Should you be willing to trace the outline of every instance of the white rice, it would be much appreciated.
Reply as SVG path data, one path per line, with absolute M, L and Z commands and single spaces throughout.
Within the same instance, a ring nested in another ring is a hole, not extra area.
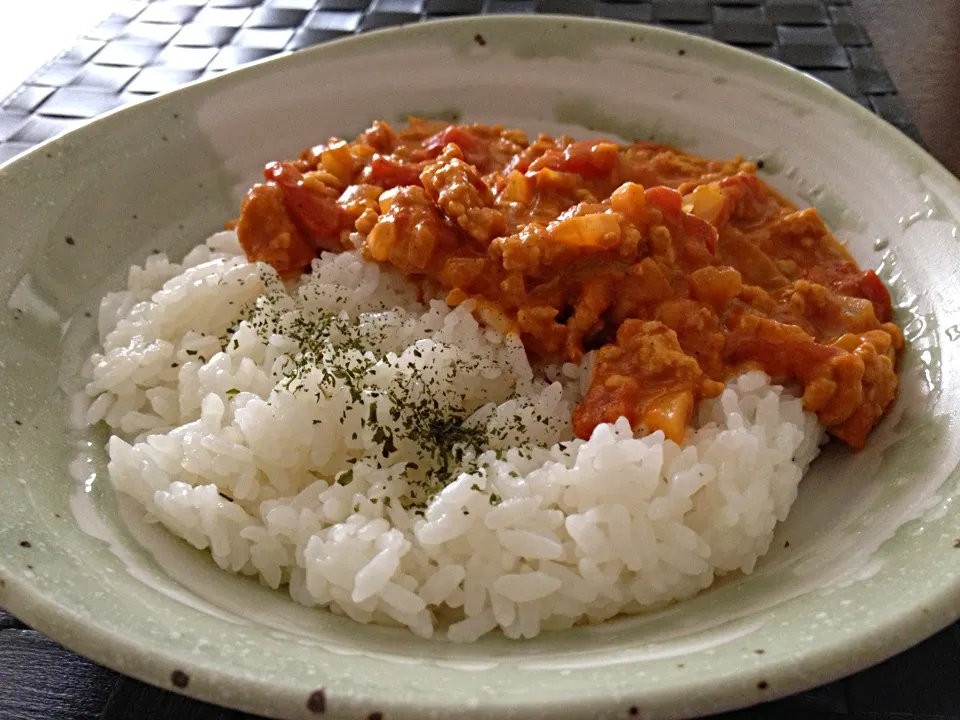
M 420 305 L 406 281 L 361 260 L 356 253 L 323 256 L 298 286 L 285 288 L 268 266 L 246 263 L 233 232 L 216 234 L 177 265 L 157 254 L 130 271 L 128 289 L 103 299 L 99 326 L 103 348 L 87 362 L 88 423 L 110 425 L 109 474 L 116 489 L 135 498 L 157 522 L 211 556 L 224 570 L 254 576 L 306 606 L 326 607 L 360 621 L 407 626 L 418 635 L 468 642 L 498 628 L 511 639 L 647 610 L 695 595 L 724 573 L 751 571 L 793 503 L 803 471 L 816 455 L 823 435 L 815 417 L 762 373 L 748 373 L 730 384 L 718 400 L 704 403 L 683 448 L 657 434 L 635 439 L 626 421 L 598 427 L 588 442 L 572 439 L 569 416 L 589 380 L 589 363 L 533 369 L 518 341 L 477 324 L 466 305 L 452 310 L 441 302 Z M 436 413 L 470 415 L 465 424 L 488 437 L 479 457 L 469 449 L 425 507 L 405 507 L 426 481 L 425 444 L 409 430 L 435 398 Z M 329 314 L 327 341 L 301 344 Z M 332 377 L 323 367 L 353 370 L 358 380 Z M 405 403 L 422 406 L 416 412 L 390 416 Z

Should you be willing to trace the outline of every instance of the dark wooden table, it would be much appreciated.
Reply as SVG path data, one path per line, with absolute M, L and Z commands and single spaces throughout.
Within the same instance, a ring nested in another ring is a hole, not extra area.
M 240 720 L 251 716 L 200 703 L 126 678 L 79 657 L 0 611 L 0 720 Z M 852 0 L 852 11 L 865 28 L 900 94 L 887 98 L 905 126 L 914 123 L 931 153 L 957 176 L 960 171 L 960 0 Z M 723 716 L 727 720 L 757 718 L 838 718 L 918 720 L 960 719 L 960 627 L 959 623 L 897 657 L 847 679 L 772 704 Z M 695 23 L 709 0 L 654 0 L 645 5 L 655 18 L 684 18 Z M 829 9 L 818 0 L 768 0 L 767 7 L 791 5 L 795 13 L 850 12 L 845 0 L 828 0 Z M 299 29 L 294 37 L 322 39 L 328 29 L 313 27 Z M 754 4 L 749 0 L 712 0 L 732 8 Z M 475 0 L 487 10 L 504 0 Z M 154 90 L 162 88 L 163 73 L 153 73 Z M 219 4 L 252 5 L 257 1 L 224 0 Z M 8 137 L 7 147 L 17 149 L 18 137 Z M 186 81 L 190 72 L 182 71 L 173 81 Z M 103 32 L 105 39 L 113 38 L 109 25 Z M 42 86 L 33 95 L 50 96 Z M 450 0 L 427 0 L 434 7 Z M 182 0 L 182 6 L 199 4 L 192 0 Z M 563 7 L 576 9 L 575 1 Z M 110 82 L 109 72 L 100 80 Z M 45 128 L 55 130 L 48 119 Z

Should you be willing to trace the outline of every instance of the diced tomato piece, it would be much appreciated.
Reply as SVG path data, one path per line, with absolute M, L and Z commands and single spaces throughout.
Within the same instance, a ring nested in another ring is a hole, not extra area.
M 873 303 L 876 316 L 880 322 L 889 322 L 893 315 L 891 294 L 888 289 L 873 270 L 868 270 L 860 275 L 858 286 L 858 296 Z
M 707 250 L 710 255 L 714 255 L 718 241 L 718 231 L 712 224 L 692 214 L 683 213 L 682 220 L 683 229 L 687 236 L 693 238 Z
M 292 189 L 285 189 L 285 198 L 289 211 L 299 226 L 311 237 L 315 244 L 326 249 L 339 250 L 340 208 L 335 199 L 312 191 L 303 184 Z
M 693 239 L 695 241 L 691 249 L 693 255 L 698 255 L 698 248 L 705 248 L 711 256 L 715 251 L 718 240 L 718 233 L 716 228 L 706 221 L 694 215 L 682 211 L 682 196 L 678 191 L 664 186 L 657 186 L 645 190 L 645 198 L 648 207 L 655 207 L 662 212 L 665 222 L 679 230 L 682 234 L 681 240 Z
M 682 212 L 682 195 L 676 190 L 663 186 L 657 186 L 645 189 L 645 196 L 648 206 L 653 206 L 659 208 L 663 213 L 672 212 Z
M 303 182 L 303 176 L 301 172 L 293 163 L 275 161 L 266 164 L 263 175 L 267 181 L 271 181 L 285 188 L 293 187 Z
M 566 172 L 576 174 L 582 177 L 600 177 L 610 174 L 616 166 L 618 161 L 618 148 L 608 141 L 578 141 L 568 146 L 562 153 L 550 150 L 531 164 L 529 169 L 536 170 L 547 168 L 561 172 Z
M 811 281 L 831 288 L 841 294 L 868 300 L 873 304 L 876 317 L 882 323 L 891 321 L 893 315 L 891 294 L 887 288 L 873 270 L 861 271 L 854 264 L 847 262 L 838 262 L 828 265 L 815 265 L 807 272 L 806 277 Z
M 437 158 L 448 144 L 455 144 L 460 148 L 465 162 L 475 166 L 482 172 L 486 170 L 490 159 L 489 154 L 489 143 L 477 137 L 461 126 L 452 125 L 424 141 L 422 149 L 415 152 L 411 155 L 412 159 L 418 161 L 425 161 Z
M 751 361 L 760 363 L 767 374 L 777 381 L 793 377 L 802 379 L 808 375 L 810 371 L 826 363 L 843 352 L 838 348 L 813 342 L 803 342 L 785 339 L 775 340 L 745 338 L 734 333 L 728 336 L 725 352 L 726 360 L 732 364 Z
M 452 143 L 458 145 L 465 156 L 472 155 L 482 150 L 482 141 L 460 126 L 450 126 L 425 141 L 424 150 L 431 152 L 433 157 L 437 156 L 445 146 Z
M 315 254 L 312 244 L 306 239 L 288 211 L 283 189 L 274 182 L 254 185 L 248 193 L 241 207 L 241 213 L 236 228 L 240 243 L 248 259 L 254 262 L 268 262 L 284 277 L 295 277 L 308 267 Z
M 288 211 L 296 224 L 314 243 L 318 247 L 331 250 L 339 250 L 339 234 L 341 209 L 335 199 L 305 185 L 302 174 L 292 163 L 280 162 L 271 162 L 265 167 L 264 176 L 282 189 Z
M 404 186 L 421 185 L 420 174 L 423 169 L 423 163 L 401 163 L 378 154 L 373 156 L 365 174 L 365 182 L 387 189 Z
M 519 153 L 513 157 L 504 169 L 503 173 L 506 175 L 515 170 L 525 175 L 528 172 L 531 162 L 526 153 Z
M 618 149 L 612 143 L 601 141 L 584 141 L 574 143 L 564 150 L 562 167 L 556 169 L 563 171 L 575 173 L 585 177 L 593 177 L 607 175 L 616 167 L 618 158 Z
M 768 195 L 768 191 L 761 181 L 754 175 L 743 173 L 738 174 L 723 178 L 719 182 L 720 187 L 725 188 L 741 188 L 745 194 L 751 194 L 755 199 L 762 200 Z
M 612 389 L 607 387 L 602 383 L 593 383 L 588 394 L 573 410 L 571 418 L 574 435 L 581 439 L 588 440 L 595 428 L 602 423 L 613 423 L 621 416 L 625 417 L 634 425 L 640 422 L 639 412 L 640 408 L 638 386 L 634 383 Z

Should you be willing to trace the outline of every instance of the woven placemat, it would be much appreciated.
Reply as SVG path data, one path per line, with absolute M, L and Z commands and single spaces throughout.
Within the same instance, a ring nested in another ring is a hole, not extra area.
M 893 84 L 847 0 L 123 0 L 110 17 L 36 74 L 0 105 L 0 162 L 111 109 L 268 56 L 295 51 L 325 41 L 373 29 L 458 15 L 505 13 L 561 13 L 605 17 L 667 27 L 727 42 L 794 66 L 832 85 L 919 141 L 919 135 L 902 106 Z M 0 610 L 0 666 L 7 677 L 0 683 L 0 718 L 97 718 L 101 720 L 209 718 L 237 720 L 251 716 L 209 706 L 114 674 L 62 649 Z M 960 716 L 960 625 L 956 625 L 909 651 L 864 673 L 756 709 L 730 714 L 724 718 L 892 718 L 917 720 Z
M 24 84 L 0 106 L 0 162 L 108 110 L 265 57 L 291 52 L 332 39 L 374 29 L 450 16 L 501 13 L 559 13 L 603 17 L 656 25 L 717 39 L 790 64 L 822 80 L 866 106 L 919 141 L 919 135 L 905 112 L 890 78 L 846 0 L 234 0 L 127 0 L 118 3 L 112 15 Z

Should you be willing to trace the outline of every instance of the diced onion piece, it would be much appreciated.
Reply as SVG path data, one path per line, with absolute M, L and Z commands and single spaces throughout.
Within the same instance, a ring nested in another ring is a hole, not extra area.
M 388 260 L 391 250 L 396 243 L 397 239 L 397 229 L 393 218 L 387 217 L 381 217 L 368 236 L 365 245 L 370 255 L 374 260 L 382 262 Z
M 544 168 L 530 174 L 534 176 L 537 187 L 541 189 L 555 189 L 564 190 L 572 188 L 577 178 L 566 173 L 556 171 L 549 168 Z
M 351 182 L 354 169 L 354 161 L 349 144 L 343 141 L 332 144 L 320 154 L 320 164 L 323 170 L 337 178 L 340 185 L 346 185 Z
M 389 212 L 396 198 L 399 191 L 399 187 L 394 187 L 380 194 L 379 199 L 380 210 L 383 215 Z
M 691 419 L 694 405 L 694 398 L 692 393 L 688 391 L 680 391 L 661 396 L 649 405 L 644 417 L 644 423 L 650 433 L 659 430 L 664 432 L 666 438 L 679 444 L 683 441 L 686 429 Z
M 609 249 L 618 246 L 621 240 L 621 230 L 619 222 L 615 215 L 608 213 L 596 213 L 568 218 L 548 225 L 548 230 L 556 241 L 568 245 L 580 247 L 595 247 L 603 249 Z
M 338 178 L 329 172 L 320 170 L 304 173 L 302 180 L 304 186 L 316 192 L 327 194 L 327 187 L 339 188 L 342 184 Z
M 502 202 L 513 202 L 526 204 L 530 202 L 531 198 L 531 190 L 529 180 L 523 174 L 516 170 L 512 170 L 506 177 L 506 184 L 499 198 Z
M 719 219 L 724 208 L 725 199 L 716 184 L 700 185 L 683 198 L 683 210 L 713 224 Z
M 626 182 L 611 194 L 611 208 L 615 211 L 636 222 L 643 220 L 646 214 L 646 200 L 644 187 L 634 182 Z
M 494 303 L 483 301 L 482 300 L 477 303 L 476 311 L 481 320 L 487 325 L 499 332 L 505 335 L 509 333 L 516 333 L 518 329 L 516 322 L 505 313 Z

